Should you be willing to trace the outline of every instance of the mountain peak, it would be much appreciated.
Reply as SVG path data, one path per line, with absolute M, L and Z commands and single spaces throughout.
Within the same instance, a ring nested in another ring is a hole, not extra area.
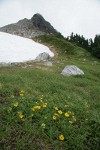
M 42 15 L 38 13 L 36 13 L 36 15 L 35 13 L 31 19 L 34 18 L 44 19 Z
M 31 19 L 24 18 L 26 19 L 20 20 L 16 23 L 5 26 L 0 28 L 0 31 L 6 32 L 8 33 L 15 34 L 25 37 L 30 38 L 34 38 L 34 37 L 46 34 L 59 34 L 59 32 L 57 32 L 49 22 L 45 20 L 41 14 L 37 13 L 36 15 L 35 13 Z
M 40 23 L 40 27 L 42 22 L 43 25 L 43 22 L 46 22 L 42 15 L 38 13 L 34 15 L 33 16 L 31 19 L 32 23 L 36 26 L 38 26 Z
M 44 32 L 49 33 L 57 34 L 57 32 L 50 23 L 45 20 L 41 14 L 38 13 L 34 15 L 33 16 L 31 19 L 32 22 L 35 27 L 40 30 Z

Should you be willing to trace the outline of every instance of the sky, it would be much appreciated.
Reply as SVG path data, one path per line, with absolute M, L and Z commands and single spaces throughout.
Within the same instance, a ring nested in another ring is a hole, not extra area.
M 100 34 L 100 0 L 0 0 L 0 27 L 1 27 L 8 24 L 14 23 L 20 20 L 21 19 L 27 18 L 30 19 L 34 14 L 39 13 L 48 21 L 53 25 L 53 27 L 63 35 L 66 37 L 70 35 L 73 31 L 75 34 L 77 33 L 84 36 L 86 38 L 94 38 L 96 34 Z

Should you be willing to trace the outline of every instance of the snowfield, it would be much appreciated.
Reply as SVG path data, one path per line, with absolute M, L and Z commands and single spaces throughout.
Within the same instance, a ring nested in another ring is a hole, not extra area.
M 8 63 L 23 62 L 28 61 L 35 60 L 36 57 L 41 53 L 45 52 L 48 53 L 52 58 L 54 55 L 55 54 L 51 52 L 48 47 L 45 46 L 41 44 L 37 43 L 30 39 L 24 38 L 19 36 L 8 34 L 9 33 L 0 32 L 0 63 Z

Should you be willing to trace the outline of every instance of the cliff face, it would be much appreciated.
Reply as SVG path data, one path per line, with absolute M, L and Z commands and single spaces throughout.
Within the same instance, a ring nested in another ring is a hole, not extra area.
M 34 37 L 46 34 L 58 34 L 60 33 L 56 31 L 51 24 L 44 19 L 40 14 L 36 14 L 30 19 L 26 19 L 26 18 L 17 22 L 18 23 L 10 24 L 8 25 L 0 28 L 0 31 L 9 33 L 18 35 L 29 38 L 34 38 Z

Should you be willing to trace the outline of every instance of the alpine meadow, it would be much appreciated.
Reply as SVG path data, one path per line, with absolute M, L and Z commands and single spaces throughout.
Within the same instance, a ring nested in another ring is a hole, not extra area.
M 9 64 L 0 64 L 0 132 L 0 149 L 3 150 L 71 150 L 100 150 L 100 58 L 100 41 L 100 35 L 96 36 L 94 42 L 88 39 L 87 48 L 82 43 L 86 42 L 85 38 L 80 36 L 72 34 L 71 33 L 72 37 L 68 38 L 63 37 L 59 32 L 55 30 L 51 24 L 44 19 L 40 14 L 35 14 L 30 20 L 26 19 L 22 20 L 17 23 L 13 24 L 0 28 L 0 32 L 6 32 L 11 34 L 15 34 L 26 38 L 30 38 L 34 41 L 42 44 L 48 47 L 54 54 L 54 56 L 41 61 L 34 61 L 30 60 L 25 62 L 16 62 Z M 74 65 L 81 69 L 85 73 L 82 75 L 79 74 L 75 75 L 62 75 L 61 73 L 65 66 L 69 66 Z M 80 41 L 78 41 L 79 37 L 80 37 Z

